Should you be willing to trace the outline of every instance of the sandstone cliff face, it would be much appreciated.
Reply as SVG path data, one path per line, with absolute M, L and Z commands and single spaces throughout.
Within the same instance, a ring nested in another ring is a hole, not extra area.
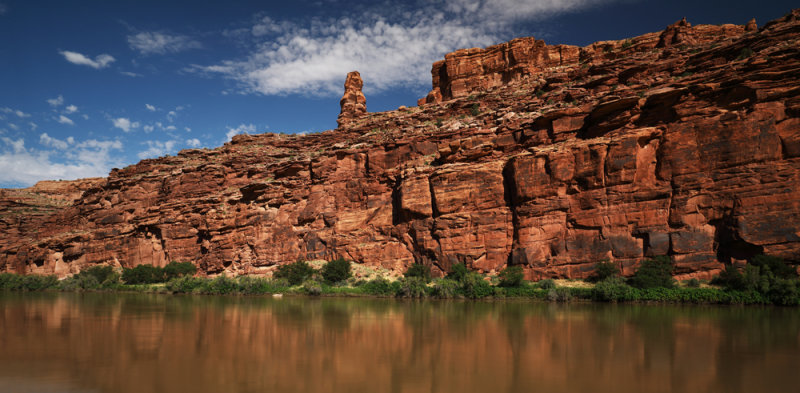
M 502 44 L 481 52 L 459 51 L 446 57 L 447 82 L 437 80 L 443 102 L 390 112 L 365 114 L 334 130 L 306 136 L 243 135 L 215 150 L 184 150 L 175 157 L 147 160 L 115 172 L 72 204 L 45 215 L 17 222 L 11 235 L 0 238 L 0 270 L 67 275 L 99 262 L 129 267 L 144 263 L 162 265 L 172 260 L 194 262 L 207 274 L 256 274 L 269 272 L 275 265 L 305 259 L 344 257 L 354 261 L 401 271 L 414 261 L 429 264 L 439 274 L 458 262 L 488 273 L 512 264 L 523 265 L 528 277 L 588 277 L 597 261 L 613 260 L 629 275 L 644 258 L 667 254 L 673 261 L 679 278 L 708 278 L 729 263 L 741 263 L 761 252 L 800 261 L 800 10 L 752 32 L 741 26 L 677 26 L 677 30 L 693 29 L 693 43 L 659 46 L 661 33 L 560 51 L 556 61 L 547 47 L 530 40 Z M 527 59 L 545 59 L 558 65 L 521 77 L 538 62 L 498 62 L 497 73 L 471 73 L 453 93 L 458 67 L 492 52 L 500 59 L 523 58 L 514 54 L 519 42 L 532 42 L 539 47 Z M 520 75 L 496 82 L 496 75 Z

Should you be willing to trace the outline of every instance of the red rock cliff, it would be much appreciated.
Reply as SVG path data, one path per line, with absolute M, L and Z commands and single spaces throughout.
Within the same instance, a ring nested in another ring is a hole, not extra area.
M 195 262 L 206 274 L 268 273 L 275 265 L 305 259 L 340 257 L 401 271 L 415 261 L 427 264 L 440 273 L 459 261 L 479 271 L 496 271 L 511 263 L 523 266 L 528 277 L 586 277 L 598 260 L 614 261 L 628 274 L 645 258 L 666 254 L 675 264 L 677 276 L 709 278 L 729 263 L 741 263 L 762 252 L 800 263 L 800 10 L 749 33 L 734 25 L 693 27 L 693 42 L 659 46 L 661 32 L 619 41 L 601 42 L 580 49 L 575 62 L 575 49 L 562 47 L 555 58 L 549 48 L 528 39 L 488 49 L 501 63 L 469 75 L 456 66 L 479 58 L 473 50 L 455 52 L 433 68 L 447 69 L 447 83 L 437 82 L 449 101 L 384 113 L 369 113 L 334 130 L 306 136 L 243 135 L 215 150 L 184 150 L 176 156 L 150 160 L 116 171 L 69 206 L 12 223 L 13 229 L 0 239 L 0 270 L 66 275 L 98 262 L 131 267 L 143 263 L 163 264 L 171 260 Z M 529 42 L 531 46 L 529 62 L 511 62 L 519 42 Z M 515 75 L 508 84 L 495 75 Z

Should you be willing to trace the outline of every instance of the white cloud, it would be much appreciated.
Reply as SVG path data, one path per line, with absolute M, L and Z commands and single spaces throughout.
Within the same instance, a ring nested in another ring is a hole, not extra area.
M 6 107 L 2 107 L 4 108 L 0 108 L 0 112 L 1 111 L 5 113 L 13 114 L 20 118 L 26 118 L 32 116 L 20 110 L 18 110 Z
M 157 110 L 158 109 L 154 106 L 150 104 L 145 104 L 146 109 L 153 112 Z
M 40 180 L 57 179 L 71 179 L 101 176 L 106 176 L 112 167 L 121 166 L 122 162 L 117 158 L 112 158 L 111 150 L 122 150 L 122 144 L 118 141 L 106 141 L 88 140 L 78 143 L 71 137 L 64 141 L 57 140 L 48 136 L 44 138 L 40 137 L 40 144 L 50 143 L 59 148 L 67 144 L 68 148 L 55 151 L 30 149 L 25 148 L 23 139 L 14 140 L 3 138 L 4 146 L 0 146 L 0 184 L 18 186 L 29 186 Z M 113 156 L 118 157 L 119 153 Z
M 80 115 L 86 120 L 90 119 L 89 118 L 89 116 L 85 114 Z
M 58 119 L 57 119 L 59 123 L 64 124 L 70 125 L 74 125 L 74 121 L 69 118 L 63 115 L 60 115 Z
M 247 58 L 228 60 L 206 66 L 194 65 L 186 70 L 226 77 L 238 82 L 239 89 L 244 92 L 270 95 L 293 94 L 339 96 L 344 79 L 348 71 L 359 70 L 364 78 L 367 93 L 381 91 L 400 86 L 420 88 L 430 86 L 430 70 L 432 62 L 442 59 L 444 54 L 459 48 L 490 45 L 508 39 L 515 24 L 619 0 L 509 0 L 487 1 L 465 0 L 445 0 L 431 3 L 415 10 L 399 4 L 388 6 L 382 3 L 364 11 L 335 20 L 315 20 L 302 24 L 297 24 L 265 18 L 259 19 L 249 30 L 250 38 L 256 42 L 255 48 Z
M 62 95 L 60 95 L 56 98 L 50 99 L 45 100 L 49 103 L 48 104 L 54 107 L 58 107 L 64 104 L 64 99 Z
M 120 74 L 131 77 L 141 77 L 142 75 L 137 73 L 126 71 L 120 71 Z
M 167 114 L 167 120 L 171 122 L 173 122 L 175 118 L 177 115 L 176 111 L 169 111 Z
M 193 130 L 189 127 L 184 127 L 184 129 L 186 132 L 190 132 Z
M 67 149 L 71 142 L 68 141 L 74 141 L 74 139 L 70 137 L 68 140 L 61 140 L 51 137 L 46 133 L 41 133 L 39 143 L 44 146 L 58 149 L 63 150 Z
M 144 125 L 143 127 L 143 131 L 147 132 L 145 133 L 149 133 L 152 132 L 154 129 L 155 128 L 151 125 Z
M 38 127 L 38 125 L 34 122 L 29 122 L 29 124 L 31 128 L 32 131 L 36 131 L 36 130 Z
M 74 105 L 68 105 L 65 109 L 65 113 L 69 114 L 74 113 L 78 111 L 78 107 Z
M 173 131 L 177 129 L 174 125 L 170 125 L 163 128 L 166 131 Z
M 200 140 L 196 138 L 194 138 L 186 140 L 186 143 L 189 147 L 196 148 L 200 146 L 201 146 L 201 144 Z
M 112 56 L 107 54 L 103 54 L 96 56 L 94 60 L 82 54 L 77 52 L 67 51 L 59 51 L 60 54 L 63 55 L 66 60 L 74 64 L 81 65 L 85 65 L 96 69 L 100 69 L 108 67 L 116 59 Z
M 113 126 L 122 130 L 127 133 L 134 129 L 138 128 L 141 124 L 138 122 L 132 122 L 127 118 L 117 118 L 112 120 Z
M 8 146 L 12 147 L 14 153 L 21 153 L 26 151 L 25 147 L 24 146 L 24 141 L 22 138 L 15 140 L 5 137 L 1 138 Z
M 246 124 L 240 124 L 237 128 L 232 128 L 228 127 L 228 130 L 226 134 L 226 141 L 230 141 L 233 136 L 240 134 L 248 134 L 256 132 L 256 127 L 252 124 L 244 125 Z
M 185 35 L 176 35 L 159 32 L 142 32 L 126 37 L 131 48 L 138 51 L 144 55 L 158 54 L 175 53 L 190 49 L 202 48 L 202 46 L 199 42 Z
M 8 123 L 8 125 L 11 129 L 16 130 L 20 129 L 19 128 L 16 124 L 12 123 Z
M 175 146 L 177 142 L 172 140 L 164 142 L 160 141 L 148 141 L 144 142 L 148 145 L 148 149 L 137 154 L 140 159 L 160 157 L 168 154 L 174 152 Z

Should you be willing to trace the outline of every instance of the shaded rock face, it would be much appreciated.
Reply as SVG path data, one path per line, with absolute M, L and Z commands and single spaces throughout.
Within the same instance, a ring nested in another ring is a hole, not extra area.
M 367 113 L 335 130 L 303 136 L 240 135 L 216 150 L 184 150 L 176 156 L 144 161 L 112 173 L 72 203 L 35 215 L 16 209 L 17 219 L 5 221 L 7 235 L 0 238 L 0 270 L 67 275 L 98 263 L 129 267 L 144 263 L 193 262 L 206 274 L 260 274 L 299 259 L 329 259 L 340 257 L 401 272 L 414 262 L 427 264 L 439 275 L 458 262 L 485 273 L 520 264 L 529 278 L 589 276 L 598 261 L 612 261 L 630 275 L 643 259 L 665 255 L 673 261 L 678 278 L 709 278 L 730 263 L 744 263 L 758 253 L 780 256 L 795 264 L 800 262 L 800 42 L 800 13 L 796 11 L 751 33 L 735 25 L 680 27 L 693 29 L 695 43 L 659 48 L 660 32 L 624 40 L 600 42 L 578 49 L 580 61 L 560 64 L 485 90 L 462 90 L 454 97 L 451 82 L 437 84 L 456 99 L 391 112 Z M 464 73 L 450 73 L 449 59 L 467 59 L 470 49 L 446 56 L 447 80 Z M 496 50 L 509 56 L 516 44 L 507 43 Z M 501 75 L 513 74 L 510 69 L 496 68 Z
M 363 83 L 359 71 L 352 71 L 347 75 L 344 87 L 345 91 L 340 101 L 341 110 L 336 123 L 341 127 L 351 121 L 362 116 L 367 113 L 366 106 L 366 99 L 362 91 Z

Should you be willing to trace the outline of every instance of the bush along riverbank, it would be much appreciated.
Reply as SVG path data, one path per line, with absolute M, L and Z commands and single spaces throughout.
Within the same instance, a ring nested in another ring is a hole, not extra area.
M 672 277 L 672 265 L 667 257 L 644 261 L 632 277 L 621 278 L 617 266 L 610 262 L 598 263 L 593 276 L 586 281 L 561 281 L 561 285 L 550 278 L 534 283 L 525 280 L 520 266 L 508 267 L 492 278 L 468 270 L 463 264 L 455 264 L 446 277 L 433 279 L 429 267 L 419 264 L 412 265 L 402 278 L 395 280 L 380 277 L 367 280 L 353 278 L 351 262 L 341 259 L 328 262 L 318 269 L 304 261 L 279 266 L 270 278 L 248 276 L 207 278 L 194 276 L 196 268 L 190 263 L 171 263 L 164 268 L 142 265 L 119 272 L 108 266 L 94 266 L 60 282 L 55 276 L 0 274 L 0 290 L 13 291 L 133 291 L 184 294 L 240 295 L 291 294 L 317 296 L 362 296 L 447 299 L 524 298 L 561 302 L 577 300 L 607 302 L 654 302 L 712 304 L 730 304 L 800 306 L 800 282 L 797 271 L 778 258 L 758 255 L 741 271 L 731 266 L 708 284 L 693 279 L 678 284 Z

